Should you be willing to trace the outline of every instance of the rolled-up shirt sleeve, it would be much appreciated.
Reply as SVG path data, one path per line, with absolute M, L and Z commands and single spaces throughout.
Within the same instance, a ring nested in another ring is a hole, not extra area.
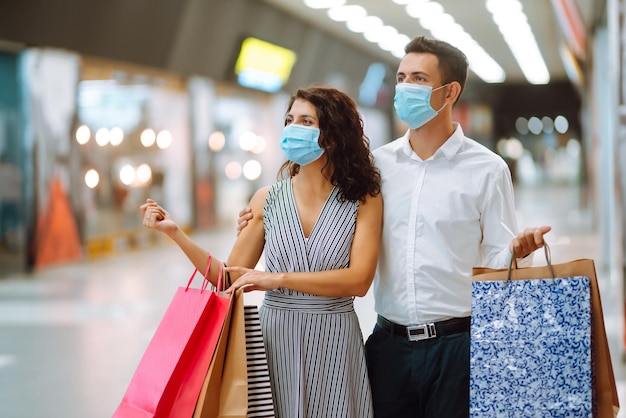
M 510 242 L 519 233 L 514 201 L 514 191 L 510 172 L 507 165 L 503 165 L 491 178 L 486 192 L 481 219 L 481 225 L 483 233 L 481 247 L 484 267 L 497 268 L 507 268 L 511 259 Z M 532 254 L 527 257 L 517 259 L 517 266 L 524 267 L 532 265 Z

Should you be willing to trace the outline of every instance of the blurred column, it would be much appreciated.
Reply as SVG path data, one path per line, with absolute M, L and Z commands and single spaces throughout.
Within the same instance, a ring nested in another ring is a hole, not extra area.
M 595 65 L 593 70 L 592 93 L 593 108 L 595 112 L 592 133 L 595 137 L 595 143 L 598 151 L 596 164 L 597 170 L 596 184 L 598 211 L 598 225 L 601 249 L 601 263 L 603 267 L 610 268 L 616 265 L 617 254 L 618 232 L 615 226 L 618 219 L 617 209 L 616 182 L 616 132 L 617 122 L 615 109 L 618 108 L 618 99 L 616 86 L 619 85 L 616 72 L 617 64 L 615 55 L 612 51 L 612 46 L 615 41 L 610 26 L 596 29 L 593 43 L 593 63 L 606 63 L 606 65 Z M 609 0 L 608 4 L 616 3 Z
M 610 64 L 614 64 L 617 72 L 615 86 L 621 86 L 615 90 L 618 97 L 617 101 L 619 112 L 619 117 L 616 128 L 616 143 L 618 174 L 618 191 L 621 199 L 619 200 L 620 206 L 621 238 L 620 267 L 622 291 L 621 308 L 626 307 L 626 285 L 625 281 L 626 275 L 626 164 L 626 65 L 621 64 L 626 62 L 626 28 L 621 23 L 626 12 L 626 0 L 613 0 L 608 2 L 607 16 L 608 14 L 610 33 L 615 39 L 613 46 L 616 57 Z M 626 355 L 626 330 L 623 330 L 622 356 Z
M 215 126 L 213 118 L 216 96 L 215 88 L 211 80 L 196 76 L 189 78 L 188 86 L 191 106 L 190 113 L 193 141 L 193 152 L 192 163 L 194 167 L 193 178 L 195 194 L 194 219 L 196 227 L 203 229 L 214 226 L 216 222 L 215 207 L 217 174 L 216 169 L 215 153 L 210 147 L 210 138 Z
M 24 93 L 24 132 L 23 141 L 32 165 L 32 179 L 26 179 L 27 187 L 34 187 L 32 194 L 27 192 L 27 198 L 32 197 L 32 202 L 29 206 L 27 215 L 30 219 L 28 238 L 29 244 L 29 264 L 37 267 L 62 262 L 78 260 L 82 257 L 76 219 L 68 197 L 68 191 L 72 189 L 70 170 L 70 153 L 71 129 L 75 112 L 76 100 L 76 91 L 79 74 L 79 55 L 64 50 L 32 48 L 22 53 L 20 63 L 20 80 Z
M 617 135 L 617 150 L 618 160 L 617 165 L 619 172 L 619 187 L 621 210 L 621 228 L 618 229 L 622 235 L 621 244 L 622 242 L 622 251 L 621 255 L 622 261 L 621 265 L 622 269 L 622 278 L 626 280 L 626 232 L 624 231 L 626 228 L 626 26 L 622 25 L 620 29 L 620 49 L 621 55 L 619 56 L 620 62 L 620 81 L 621 88 L 619 129 Z M 626 15 L 626 0 L 621 0 L 620 6 L 621 8 L 621 16 Z M 624 294 L 624 299 L 626 302 L 626 294 Z M 626 283 L 624 287 L 626 293 Z
M 21 271 L 26 267 L 25 248 L 26 244 L 25 221 L 24 211 L 26 207 L 24 200 L 24 163 L 26 159 L 24 147 L 21 137 L 21 109 L 22 99 L 18 82 L 18 53 L 5 53 L 0 51 L 0 278 L 11 273 Z

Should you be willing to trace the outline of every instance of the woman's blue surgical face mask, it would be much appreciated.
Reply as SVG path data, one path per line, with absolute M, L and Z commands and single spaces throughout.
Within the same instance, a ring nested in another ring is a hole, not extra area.
M 280 145 L 285 154 L 287 159 L 302 166 L 310 163 L 320 158 L 324 151 L 319 145 L 318 141 L 320 134 L 319 128 L 293 124 L 288 124 L 283 130 L 283 134 Z
M 410 129 L 416 129 L 424 125 L 432 119 L 445 107 L 446 103 L 437 111 L 432 108 L 430 101 L 432 92 L 440 89 L 448 85 L 449 83 L 441 86 L 435 89 L 429 86 L 410 83 L 397 83 L 394 100 L 394 106 L 397 114 L 400 119 L 409 125 Z

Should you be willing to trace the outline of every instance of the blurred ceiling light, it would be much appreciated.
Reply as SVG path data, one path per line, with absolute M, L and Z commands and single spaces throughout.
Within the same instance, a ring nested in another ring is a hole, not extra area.
M 389 50 L 392 54 L 393 55 L 398 58 L 403 58 L 405 54 L 405 52 L 404 48 L 410 41 L 411 40 L 407 35 L 399 33 L 396 37 L 395 44 L 393 49 Z
M 142 145 L 146 148 L 151 146 L 155 143 L 156 137 L 154 130 L 148 128 L 143 131 L 142 132 L 140 138 Z
M 146 184 L 150 182 L 152 178 L 152 174 L 151 169 L 149 165 L 144 163 L 144 164 L 139 165 L 139 166 L 136 171 L 136 175 L 137 181 L 138 181 L 142 184 Z
M 262 168 L 260 163 L 256 160 L 249 160 L 244 164 L 243 169 L 243 174 L 246 179 L 251 180 L 255 180 L 259 178 L 262 172 Z
M 433 2 L 424 3 L 423 1 L 418 3 L 410 3 L 406 5 L 406 11 L 408 15 L 414 18 L 428 18 L 436 16 L 440 14 L 444 13 L 444 9 L 439 3 Z
M 124 134 L 123 130 L 119 127 L 115 127 L 111 129 L 109 137 L 111 145 L 116 146 L 120 145 L 122 142 L 124 138 Z
M 364 17 L 352 19 L 346 22 L 348 29 L 355 33 L 362 33 L 366 31 L 374 28 L 383 26 L 383 21 L 379 17 L 375 16 L 366 16 Z
M 209 137 L 208 144 L 211 151 L 216 152 L 217 152 L 223 149 L 225 145 L 225 136 L 223 132 L 219 131 L 214 131 Z
M 125 164 L 120 170 L 119 174 L 119 178 L 122 183 L 127 186 L 131 184 L 135 181 L 136 176 L 135 169 L 129 164 Z
M 250 151 L 255 147 L 257 140 L 257 135 L 253 132 L 249 131 L 245 131 L 247 132 L 242 133 L 239 139 L 239 145 L 242 150 L 246 151 Z
M 386 40 L 390 38 L 395 39 L 395 37 L 398 33 L 397 29 L 391 26 L 386 25 L 384 26 L 371 28 L 366 30 L 363 35 L 369 42 L 377 44 Z
M 420 25 L 428 30 L 432 30 L 438 27 L 444 26 L 449 27 L 456 23 L 452 16 L 444 12 L 428 17 L 423 17 L 419 18 Z
M 543 125 L 541 121 L 538 117 L 533 116 L 529 119 L 528 123 L 528 127 L 530 131 L 531 132 L 536 135 L 537 135 L 542 132 L 543 128 Z
M 418 3 L 422 4 L 427 2 L 430 0 L 391 0 L 395 3 L 399 5 L 405 5 Z
M 555 128 L 558 132 L 562 134 L 566 132 L 569 128 L 569 123 L 567 118 L 561 115 L 560 115 L 555 118 L 554 123 Z
M 346 0 L 304 0 L 304 4 L 309 7 L 315 9 L 320 9 L 340 6 L 344 5 L 346 2 Z
M 384 26 L 379 33 L 380 38 L 378 39 L 377 43 L 380 48 L 386 51 L 392 51 L 397 47 L 397 43 L 403 35 L 399 33 L 394 27 L 388 26 Z
M 170 147 L 172 143 L 173 140 L 171 132 L 168 130 L 161 130 L 157 135 L 156 140 L 157 146 L 161 149 L 166 149 Z
M 91 189 L 95 188 L 99 183 L 99 175 L 97 171 L 93 169 L 91 169 L 86 172 L 84 179 L 86 185 Z
M 553 120 L 549 117 L 548 116 L 544 116 L 541 120 L 542 120 L 543 132 L 547 134 L 549 134 L 553 133 L 554 129 L 554 124 Z
M 506 74 L 503 68 L 479 45 L 473 42 L 466 44 L 460 41 L 451 40 L 450 43 L 459 47 L 467 56 L 470 63 L 469 66 L 474 73 L 486 83 L 500 83 L 505 80 Z
M 256 142 L 255 146 L 251 149 L 251 152 L 255 154 L 259 154 L 266 150 L 266 139 L 262 136 L 257 136 L 256 138 Z
M 241 164 L 235 161 L 231 161 L 226 165 L 225 170 L 225 174 L 229 179 L 233 180 L 237 179 L 241 176 L 242 170 Z
M 102 147 L 108 144 L 109 142 L 110 133 L 108 129 L 106 128 L 101 128 L 96 132 L 96 136 L 95 139 L 97 144 Z
M 382 39 L 378 43 L 379 47 L 382 49 L 393 53 L 398 47 L 400 44 L 402 47 L 402 51 L 404 51 L 404 46 L 411 40 L 406 34 L 396 33 L 395 35 Z
M 505 81 L 505 73 L 503 68 L 455 21 L 453 17 L 445 12 L 441 4 L 434 2 L 415 1 L 407 4 L 405 8 L 408 15 L 415 18 L 419 19 L 420 25 L 429 30 L 434 38 L 443 40 L 459 48 L 467 56 L 470 68 L 479 78 L 488 83 L 499 83 Z M 404 53 L 399 50 L 395 50 L 394 55 L 401 57 Z
M 394 4 L 405 6 L 407 15 L 420 19 L 420 24 L 429 29 L 433 37 L 446 41 L 456 46 L 465 53 L 469 61 L 471 70 L 486 83 L 502 83 L 505 79 L 505 73 L 503 69 L 461 26 L 456 23 L 451 15 L 445 13 L 442 4 L 427 0 L 393 0 Z M 394 27 L 387 25 L 377 16 L 368 16 L 366 11 L 362 7 L 354 5 L 345 5 L 344 1 L 327 11 L 329 18 L 338 22 L 345 21 L 348 29 L 355 33 L 363 33 L 365 38 L 370 42 L 375 43 L 383 50 L 400 59 L 405 56 L 404 47 L 412 38 L 400 32 Z M 332 2 L 329 0 L 321 2 L 315 2 L 315 8 L 332 7 L 327 4 Z
M 91 136 L 91 132 L 88 126 L 84 125 L 81 125 L 76 131 L 76 139 L 78 143 L 82 145 L 86 144 L 89 140 Z
M 517 132 L 521 134 L 521 135 L 525 135 L 529 133 L 528 125 L 528 121 L 526 118 L 522 117 L 518 117 L 516 120 L 515 125 Z
M 550 75 L 528 22 L 521 3 L 517 0 L 486 0 L 486 7 L 491 14 L 493 19 L 503 36 L 528 82 L 532 84 L 547 84 L 550 80 Z
M 331 19 L 338 22 L 345 22 L 353 19 L 366 17 L 367 13 L 363 7 L 356 5 L 343 5 L 328 9 L 327 13 L 330 18 Z

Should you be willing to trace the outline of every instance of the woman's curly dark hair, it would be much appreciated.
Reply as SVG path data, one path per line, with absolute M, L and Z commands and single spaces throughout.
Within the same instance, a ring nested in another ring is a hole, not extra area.
M 316 108 L 320 131 L 319 144 L 325 151 L 328 161 L 324 169 L 330 166 L 332 172 L 330 182 L 340 188 L 340 200 L 357 201 L 364 202 L 367 195 L 375 196 L 380 193 L 381 182 L 380 173 L 373 163 L 373 159 L 369 146 L 369 139 L 364 135 L 362 119 L 353 100 L 346 94 L 334 88 L 321 86 L 311 86 L 306 88 L 298 89 L 292 95 L 287 109 L 288 113 L 295 100 L 299 99 L 308 101 Z M 295 176 L 299 171 L 301 166 L 291 161 L 287 161 L 282 166 L 279 173 L 287 172 L 289 176 Z

